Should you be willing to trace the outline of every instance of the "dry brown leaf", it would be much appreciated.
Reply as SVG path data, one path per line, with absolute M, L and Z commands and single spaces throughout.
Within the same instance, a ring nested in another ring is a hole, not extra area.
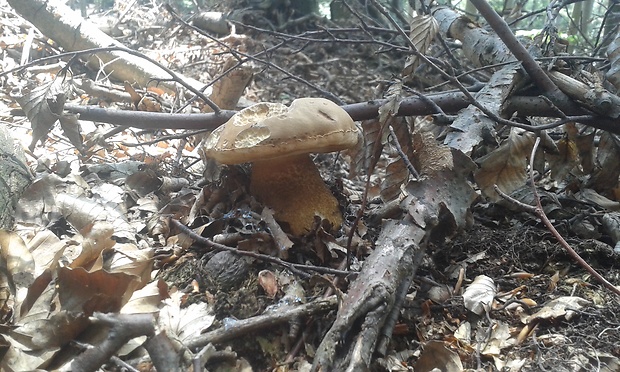
M 401 204 L 401 208 L 407 210 L 417 225 L 430 233 L 440 234 L 444 237 L 454 234 L 457 230 L 465 228 L 472 223 L 470 208 L 471 204 L 478 196 L 467 182 L 467 178 L 475 168 L 471 159 L 457 150 L 452 150 L 446 146 L 438 143 L 430 133 L 426 132 L 422 133 L 416 132 L 413 137 L 416 160 L 415 166 L 419 169 L 420 180 L 410 182 L 406 187 L 407 196 Z M 438 225 L 442 228 L 435 229 Z
M 57 352 L 57 348 L 52 348 L 41 350 L 24 350 L 22 345 L 11 338 L 6 338 L 3 342 L 4 345 L 10 344 L 11 345 L 3 356 L 2 360 L 0 360 L 0 370 L 7 371 L 34 371 L 47 364 Z
M 387 203 L 398 198 L 401 193 L 401 186 L 409 180 L 409 171 L 400 157 L 399 157 L 390 161 L 386 168 L 386 173 L 381 183 L 380 195 L 382 200 Z
M 88 318 L 85 314 L 62 310 L 55 313 L 45 318 L 29 321 L 18 328 L 10 335 L 19 341 L 24 343 L 25 346 L 37 350 L 59 347 L 68 343 L 73 340 L 90 324 Z
M 137 278 L 130 288 L 136 289 L 140 288 L 150 281 L 151 277 L 151 273 L 153 266 L 153 260 L 154 250 L 150 249 L 140 249 L 135 244 L 129 243 L 124 244 L 116 244 L 114 247 L 114 254 L 105 261 L 103 268 L 111 273 L 123 273 L 135 276 Z
M 470 105 L 466 109 L 462 110 L 450 126 L 451 130 L 446 136 L 444 143 L 452 148 L 458 149 L 469 156 L 477 146 L 483 144 L 494 146 L 498 143 L 495 127 L 495 122 L 474 105 Z M 512 64 L 504 67 L 494 73 L 490 80 L 481 91 L 475 94 L 476 100 L 489 111 L 494 113 L 499 116 L 503 104 L 521 78 L 520 68 L 518 64 Z
M 411 31 L 409 37 L 419 53 L 425 54 L 435 37 L 439 29 L 438 21 L 432 15 L 419 15 L 414 17 L 413 17 L 410 23 L 410 27 Z M 420 59 L 415 53 L 407 58 L 402 74 L 404 77 L 413 78 L 412 74 L 413 74 L 420 63 Z
M 28 286 L 34 279 L 33 275 L 35 270 L 35 262 L 33 257 L 28 248 L 20 236 L 15 233 L 0 229 L 0 261 L 3 267 L 10 276 L 14 285 L 19 286 Z M 25 282 L 21 282 L 28 276 L 31 278 Z
M 125 185 L 130 189 L 136 192 L 139 196 L 143 197 L 159 189 L 164 181 L 160 178 L 153 170 L 149 169 L 148 170 L 140 171 L 134 173 L 128 176 L 125 181 Z
M 118 312 L 134 293 L 127 289 L 138 279 L 135 276 L 123 273 L 111 273 L 101 270 L 90 273 L 81 268 L 72 269 L 68 268 L 60 268 L 58 271 L 57 284 L 58 298 L 62 310 L 78 313 L 83 313 L 89 316 L 96 312 Z
M 20 310 L 16 314 L 15 320 L 17 321 L 22 319 L 27 316 L 35 304 L 45 307 L 45 313 L 48 313 L 47 304 L 44 299 L 51 299 L 53 292 L 53 288 L 48 284 L 53 280 L 52 270 L 46 270 L 40 274 L 28 288 L 27 294 L 21 303 L 16 303 L 15 308 Z M 47 298 L 43 295 L 47 291 L 49 291 L 49 295 Z
M 494 185 L 496 185 L 504 192 L 509 194 L 520 187 L 523 186 L 527 177 L 526 166 L 529 157 L 536 137 L 533 133 L 521 131 L 513 128 L 510 133 L 508 138 L 499 148 L 479 159 L 480 164 L 480 168 L 475 174 L 475 178 L 476 182 L 485 196 L 493 201 L 498 201 L 502 198 L 494 191 Z
M 10 293 L 14 296 L 14 300 L 18 306 L 27 297 L 28 289 L 35 280 L 35 262 L 33 257 L 21 237 L 15 233 L 0 229 L 0 265 L 2 273 L 1 278 L 0 287 L 3 293 Z M 2 307 L 7 306 L 3 302 Z
M 352 155 L 351 168 L 349 176 L 353 177 L 369 169 L 376 164 L 383 147 L 382 147 L 381 143 L 377 144 L 381 139 L 380 131 L 381 125 L 378 120 L 368 120 L 362 122 L 362 138 L 360 141 L 361 145 L 359 149 Z
M 587 183 L 587 187 L 591 188 L 600 193 L 604 194 L 617 186 L 620 173 L 620 162 L 617 160 L 620 159 L 620 140 L 617 135 L 606 132 L 602 132 L 599 143 L 597 147 L 596 168 Z
M 122 308 L 120 312 L 124 314 L 139 314 L 152 313 L 154 314 L 159 312 L 161 306 L 161 302 L 168 297 L 168 290 L 167 285 L 163 280 L 159 279 L 151 282 L 141 289 L 134 292 L 130 299 Z
M 582 169 L 585 174 L 589 174 L 593 171 L 594 167 L 594 156 L 596 147 L 594 142 L 595 138 L 596 130 L 592 130 L 585 133 L 574 136 L 574 140 L 577 148 L 578 154 L 581 164 Z
M 389 118 L 394 118 L 397 114 L 399 110 L 401 102 L 404 98 L 403 90 L 403 86 L 402 82 L 396 82 L 388 87 L 387 91 L 385 95 L 386 101 L 378 110 L 378 118 L 379 122 L 383 124 L 387 122 Z M 383 144 L 385 144 L 387 140 L 387 136 L 389 132 L 386 130 L 388 126 L 385 126 L 382 135 L 381 139 Z
M 37 232 L 35 236 L 30 239 L 27 243 L 29 251 L 32 252 L 32 255 L 35 261 L 35 268 L 36 266 L 35 276 L 40 275 L 42 271 L 56 264 L 58 258 L 68 243 L 67 241 L 61 241 L 52 231 L 45 229 Z M 61 250 L 60 254 L 57 253 Z
M 91 271 L 101 269 L 102 265 L 102 254 L 105 252 L 110 250 L 116 243 L 112 238 L 114 231 L 113 226 L 106 222 L 96 222 L 92 225 L 89 225 L 80 231 L 82 238 L 81 250 L 76 258 L 70 263 L 69 267 L 74 268 L 81 267 Z
M 535 313 L 522 319 L 524 323 L 529 323 L 535 320 L 545 319 L 546 320 L 560 319 L 570 320 L 582 309 L 586 306 L 592 304 L 591 302 L 583 298 L 574 296 L 563 296 L 554 299 L 544 304 L 542 308 Z
M 430 372 L 437 369 L 443 372 L 460 372 L 464 370 L 460 359 L 458 353 L 455 352 L 449 349 L 447 343 L 440 341 L 430 341 L 424 344 L 423 350 L 414 367 L 415 372 Z
M 71 143 L 75 146 L 78 151 L 82 152 L 84 148 L 83 143 L 83 138 L 78 120 L 78 115 L 65 113 L 58 118 L 62 130 L 64 134 Z
M 78 230 L 82 230 L 87 226 L 96 222 L 109 222 L 112 226 L 114 230 L 114 236 L 125 238 L 132 242 L 135 242 L 135 229 L 127 222 L 125 214 L 115 208 L 95 202 L 83 197 L 77 197 L 64 193 L 59 193 L 55 198 L 56 207 L 69 223 Z
M 499 357 L 503 349 L 513 346 L 516 342 L 516 338 L 512 337 L 509 325 L 504 322 L 498 321 L 491 327 L 491 334 L 482 347 L 481 354 L 490 357 Z M 484 325 L 478 329 L 478 332 L 488 332 L 488 326 Z
M 388 140 L 389 130 L 390 126 L 396 121 L 402 119 L 397 119 L 396 116 L 403 98 L 403 87 L 402 83 L 395 83 L 389 87 L 385 96 L 387 100 L 378 110 L 378 119 L 365 121 L 362 124 L 362 139 L 360 142 L 364 145 L 352 156 L 351 177 L 363 170 L 373 169 L 380 157 L 382 151 Z
M 557 142 L 558 154 L 547 154 L 546 158 L 549 164 L 551 171 L 551 178 L 556 181 L 561 182 L 569 174 L 574 171 L 576 167 L 578 167 L 580 163 L 578 153 L 577 144 L 568 138 L 564 138 Z
M 386 203 L 396 199 L 401 195 L 401 187 L 409 180 L 410 172 L 400 154 L 394 149 L 390 162 L 386 167 L 385 176 L 381 184 L 381 198 Z M 407 157 L 407 161 L 412 162 L 414 157 L 412 140 L 409 127 L 404 119 L 400 118 L 393 121 L 391 128 L 396 136 L 396 139 L 390 134 L 390 141 L 395 147 L 399 146 L 403 154 Z
M 32 125 L 32 141 L 29 147 L 32 152 L 38 141 L 45 138 L 56 121 L 62 116 L 67 93 L 70 89 L 70 80 L 57 78 L 50 83 L 35 87 L 25 94 L 15 98 L 26 114 Z

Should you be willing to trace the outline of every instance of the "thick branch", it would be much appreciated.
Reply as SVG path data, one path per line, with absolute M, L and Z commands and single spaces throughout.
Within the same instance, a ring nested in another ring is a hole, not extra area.
M 178 129 L 195 130 L 204 129 L 213 130 L 231 118 L 237 111 L 223 110 L 218 114 L 208 113 L 204 114 L 177 114 L 146 112 L 113 110 L 87 106 L 67 104 L 64 108 L 70 112 L 80 114 L 80 119 L 144 129 Z M 529 96 L 516 96 L 508 99 L 503 108 L 503 115 L 510 117 L 514 112 L 521 116 L 558 117 L 558 112 L 552 108 L 542 98 Z M 616 120 L 606 117 L 592 115 L 575 105 L 563 113 L 570 115 L 581 115 L 576 121 L 595 128 L 605 130 L 613 133 L 620 134 L 620 120 Z M 467 99 L 460 91 L 430 95 L 426 97 L 447 114 L 453 114 L 470 105 Z M 378 117 L 378 109 L 387 101 L 383 100 L 376 100 L 342 106 L 355 121 L 368 120 Z M 398 116 L 432 115 L 436 113 L 435 109 L 423 99 L 416 97 L 411 97 L 403 100 L 398 111 Z

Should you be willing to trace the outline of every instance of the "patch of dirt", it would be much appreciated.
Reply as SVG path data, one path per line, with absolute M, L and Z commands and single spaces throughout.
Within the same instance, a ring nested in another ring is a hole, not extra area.
M 432 258 L 419 274 L 423 276 L 427 275 L 442 283 L 453 286 L 455 281 L 447 277 L 446 273 L 453 273 L 454 265 L 483 254 L 483 258 L 462 266 L 465 270 L 465 276 L 471 280 L 480 274 L 494 278 L 500 293 L 519 288 L 524 297 L 534 300 L 539 305 L 527 308 L 528 315 L 536 312 L 542 304 L 557 296 L 577 296 L 592 301 L 590 305 L 578 311 L 578 316 L 569 321 L 563 320 L 541 322 L 535 331 L 535 336 L 549 341 L 538 341 L 531 335 L 522 344 L 514 347 L 504 357 L 527 360 L 522 370 L 544 370 L 563 371 L 586 370 L 597 365 L 596 352 L 604 352 L 616 356 L 620 355 L 620 303 L 614 295 L 592 281 L 588 274 L 574 263 L 562 247 L 551 239 L 549 232 L 539 227 L 527 226 L 515 221 L 514 226 L 490 228 L 478 223 L 470 230 L 458 235 L 450 242 L 429 252 Z M 461 297 L 456 296 L 444 303 L 432 305 L 432 322 L 424 324 L 429 330 L 424 339 L 441 339 L 450 336 L 462 321 L 481 322 L 489 326 L 488 320 L 476 318 L 464 308 Z M 598 241 L 573 239 L 568 239 L 584 259 L 597 269 L 602 275 L 613 282 L 619 279 L 620 258 L 609 246 Z M 524 325 L 513 311 L 496 310 L 491 312 L 490 318 L 508 323 L 516 331 Z M 474 351 L 464 358 L 466 368 L 487 368 L 492 368 L 492 361 L 479 356 Z M 420 322 L 421 314 L 419 310 L 406 317 L 409 330 L 419 329 L 424 322 Z M 532 278 L 523 279 L 514 274 L 524 272 L 534 274 Z M 400 350 L 399 341 L 409 345 L 410 341 L 397 337 L 396 348 Z M 420 335 L 420 331 L 410 334 L 414 339 Z M 554 275 L 559 275 L 558 282 L 554 284 Z

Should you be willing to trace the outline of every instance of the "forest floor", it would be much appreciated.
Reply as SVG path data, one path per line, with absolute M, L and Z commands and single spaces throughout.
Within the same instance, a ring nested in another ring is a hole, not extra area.
M 474 222 L 471 227 L 441 241 L 431 242 L 401 311 L 387 356 L 375 362 L 376 370 L 426 370 L 419 360 L 431 341 L 441 341 L 457 356 L 465 369 L 519 371 L 620 371 L 620 301 L 577 264 L 536 217 L 524 212 L 516 212 L 480 198 L 472 207 Z M 315 89 L 280 72 L 274 65 L 351 103 L 377 99 L 404 65 L 405 55 L 386 52 L 377 53 L 376 46 L 361 43 L 337 44 L 308 43 L 294 39 L 265 57 L 272 66 L 256 62 L 254 77 L 240 104 L 263 101 L 289 103 L 296 98 L 318 95 Z M 323 294 L 326 285 L 297 277 L 270 263 L 255 261 L 245 265 L 241 279 L 225 288 L 213 276 L 208 262 L 215 254 L 193 246 L 170 260 L 168 256 L 157 264 L 157 278 L 163 278 L 169 286 L 185 291 L 195 283 L 186 304 L 205 302 L 212 306 L 216 324 L 225 324 L 227 320 L 249 318 L 281 305 L 299 283 L 305 303 Z M 322 336 L 334 319 L 335 311 L 309 322 L 277 326 L 218 345 L 218 349 L 232 352 L 212 361 L 211 370 L 222 370 L 231 364 L 242 370 L 239 360 L 244 359 L 256 371 L 306 370 Z M 166 15 L 167 29 L 149 38 L 128 32 L 122 43 L 147 49 L 147 54 L 157 56 L 171 68 L 202 81 L 209 81 L 222 62 L 212 41 L 178 28 Z M 586 238 L 578 235 L 569 227 L 573 220 L 558 218 L 553 221 L 561 234 L 582 257 L 612 283 L 620 283 L 620 253 L 615 252 L 609 237 L 601 234 Z M 328 238 L 317 233 L 296 241 L 288 256 L 291 261 L 337 267 L 345 257 L 342 249 L 344 233 L 327 231 Z M 229 188 L 222 199 L 227 207 L 226 227 L 215 225 L 223 220 L 211 219 L 203 228 L 214 232 L 205 235 L 232 231 L 246 233 L 256 239 L 256 220 L 235 213 L 253 203 L 233 193 L 246 191 L 247 179 L 244 173 L 232 171 L 227 183 L 239 186 Z M 479 317 L 465 308 L 462 291 L 480 275 L 491 278 L 497 287 L 496 301 L 487 313 Z M 179 172 L 192 158 L 181 160 L 181 168 L 170 164 L 179 142 L 171 142 L 169 151 L 159 144 L 140 146 L 157 165 L 152 167 L 161 177 L 172 171 L 188 180 L 193 187 L 203 175 L 190 170 Z M 285 35 L 237 26 L 237 31 L 244 39 L 248 53 L 255 53 L 278 44 Z M 66 157 L 70 162 L 78 158 L 57 135 L 36 149 L 29 160 L 33 166 L 42 158 L 52 159 L 52 165 Z M 334 187 L 348 197 L 345 218 L 351 223 L 360 205 L 359 197 L 367 177 L 363 174 Z M 381 220 L 366 218 L 354 253 L 361 262 L 372 248 L 381 226 Z M 334 164 L 332 157 L 322 156 L 316 159 L 325 178 L 347 177 L 349 166 L 341 159 Z M 386 162 L 381 160 L 370 184 L 368 217 L 382 205 L 377 192 Z M 116 146 L 123 142 L 156 138 L 158 133 L 134 135 L 133 131 L 108 140 Z M 3 122 L 18 125 L 17 120 L 5 113 L 11 100 L 6 89 L 13 83 L 3 80 Z M 115 156 L 92 157 L 80 159 L 80 165 L 114 162 Z M 273 297 L 262 278 L 266 274 L 275 275 L 279 288 Z M 311 21 L 280 32 L 295 35 L 318 25 Z M 120 27 L 130 31 L 140 25 L 137 11 Z M 64 236 L 71 234 L 71 227 L 57 223 L 54 229 Z M 567 299 L 566 305 L 556 305 L 553 314 L 551 307 L 556 299 Z M 335 243 L 325 244 L 324 252 L 317 252 L 318 241 Z M 27 121 L 18 131 L 28 138 Z M 346 293 L 348 281 L 344 280 L 339 289 Z M 192 187 L 190 193 L 197 196 L 199 188 Z M 521 335 L 527 324 L 534 328 Z M 70 171 L 79 175 L 81 167 Z M 293 347 L 301 340 L 301 349 Z M 15 39 L 25 36 L 16 32 Z M 93 75 L 85 70 L 78 74 Z M 158 150 L 145 150 L 150 146 Z

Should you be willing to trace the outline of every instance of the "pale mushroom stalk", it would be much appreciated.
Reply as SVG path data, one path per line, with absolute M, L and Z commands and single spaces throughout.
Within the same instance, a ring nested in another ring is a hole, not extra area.
M 251 178 L 250 191 L 256 198 L 275 211 L 274 217 L 278 220 L 288 223 L 292 234 L 298 236 L 310 231 L 313 225 L 315 215 L 332 223 L 335 228 L 339 227 L 342 223 L 343 218 L 339 208 L 339 204 L 337 200 L 326 186 L 316 166 L 308 154 L 292 156 L 253 162 Z
M 293 235 L 300 236 L 310 231 L 314 223 L 314 215 L 327 220 L 336 228 L 340 227 L 343 220 L 338 201 L 331 193 L 324 183 L 316 166 L 309 157 L 309 153 L 323 153 L 343 150 L 354 147 L 358 143 L 359 131 L 355 124 L 346 111 L 331 101 L 320 98 L 304 98 L 293 101 L 290 107 L 275 103 L 260 103 L 242 110 L 223 125 L 212 132 L 205 142 L 204 149 L 205 155 L 225 164 L 253 163 L 250 185 L 250 192 L 260 201 L 274 210 L 274 219 L 286 223 Z

